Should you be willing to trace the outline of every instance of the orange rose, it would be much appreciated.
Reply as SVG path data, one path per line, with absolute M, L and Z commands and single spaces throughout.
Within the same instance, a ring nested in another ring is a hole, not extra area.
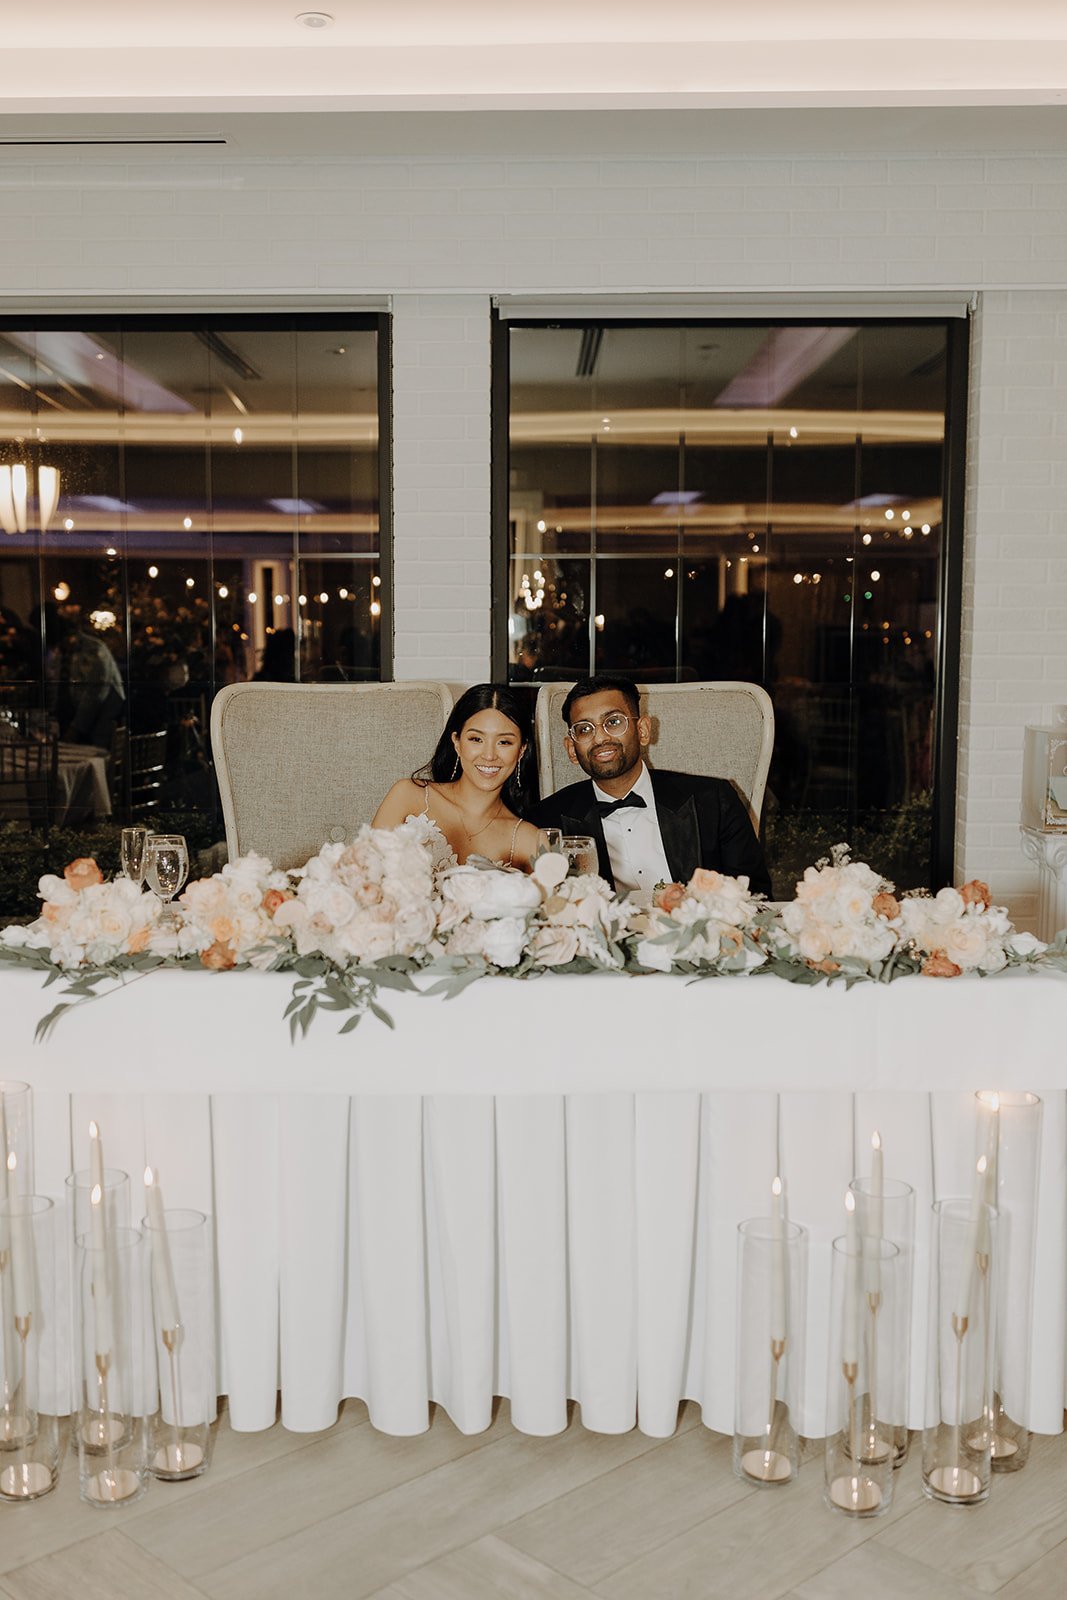
M 685 896 L 685 888 L 677 882 L 673 882 L 656 889 L 653 902 L 656 907 L 666 912 L 671 912 L 681 904 Z
M 829 975 L 839 971 L 839 964 L 834 961 L 827 958 L 822 960 L 813 960 L 808 962 L 809 967 L 816 971 Z
M 893 894 L 886 892 L 881 892 L 873 898 L 872 908 L 876 915 L 892 920 L 900 915 L 900 904 Z
M 148 947 L 151 929 L 145 925 L 133 931 L 127 943 L 127 953 L 132 955 L 143 952 Z
M 103 876 L 94 858 L 77 858 L 64 868 L 64 878 L 69 887 L 78 892 L 92 885 L 103 883 Z
M 208 928 L 216 945 L 227 945 L 233 940 L 236 931 L 232 920 L 225 916 L 218 916 L 209 920 Z
M 217 971 L 228 970 L 234 967 L 236 963 L 236 958 L 233 949 L 227 944 L 217 941 L 200 953 L 200 962 L 208 969 Z
M 290 896 L 278 889 L 268 889 L 264 895 L 261 904 L 267 915 L 273 917 L 275 912 Z
M 974 879 L 963 885 L 959 892 L 966 906 L 973 905 L 983 909 L 991 904 L 991 892 L 989 886 L 981 880 Z
M 930 954 L 923 963 L 920 974 L 933 977 L 950 978 L 961 975 L 962 969 L 948 958 L 944 951 L 938 950 Z

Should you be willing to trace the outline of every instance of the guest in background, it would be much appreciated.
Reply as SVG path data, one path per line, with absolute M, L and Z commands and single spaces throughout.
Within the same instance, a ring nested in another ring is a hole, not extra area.
M 561 708 L 568 733 L 565 742 L 569 757 L 589 777 L 543 799 L 531 815 L 538 827 L 559 827 L 566 834 L 588 835 L 596 840 L 600 873 L 620 892 L 637 891 L 647 898 L 659 882 L 687 882 L 699 866 L 733 876 L 747 876 L 753 892 L 771 894 L 770 878 L 747 809 L 730 783 L 723 779 L 649 770 L 642 757 L 651 739 L 651 721 L 640 713 L 639 692 L 632 681 L 596 676 L 575 684 Z
M 267 635 L 259 669 L 253 676 L 253 681 L 274 682 L 295 682 L 296 636 L 293 628 L 283 628 Z
M 431 760 L 411 777 L 394 784 L 379 807 L 372 825 L 392 829 L 414 815 L 426 815 L 433 822 L 437 838 L 435 865 L 462 864 L 472 855 L 528 870 L 539 843 L 537 829 L 522 819 L 530 810 L 534 795 L 532 731 L 528 706 L 505 685 L 481 684 L 468 689 L 455 704 Z
M 63 737 L 73 743 L 91 745 L 110 750 L 116 724 L 125 715 L 126 699 L 122 678 L 113 654 L 104 641 L 77 625 L 68 635 L 64 643 L 67 654 L 67 675 L 72 705 L 72 717 Z

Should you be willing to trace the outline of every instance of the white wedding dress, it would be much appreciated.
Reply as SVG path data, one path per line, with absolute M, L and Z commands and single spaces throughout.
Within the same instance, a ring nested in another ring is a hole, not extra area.
M 429 813 L 429 789 L 427 788 L 423 809 L 420 813 L 409 814 L 407 821 L 417 818 L 429 825 L 426 840 L 431 850 L 434 876 L 459 865 L 458 857 L 437 821 Z M 477 854 L 468 855 L 467 864 L 489 867 L 512 867 L 515 843 L 520 825 L 517 821 L 512 837 L 511 849 L 507 862 L 496 861 Z

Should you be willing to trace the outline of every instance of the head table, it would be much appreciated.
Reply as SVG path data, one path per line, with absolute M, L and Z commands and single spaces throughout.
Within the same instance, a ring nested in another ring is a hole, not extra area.
M 38 1046 L 33 1028 L 59 996 L 28 971 L 0 970 L 1 1075 L 34 1084 L 37 1191 L 59 1197 L 71 1165 L 85 1166 L 89 1118 L 100 1122 L 108 1163 L 132 1174 L 136 1206 L 145 1162 L 159 1168 L 168 1207 L 193 1207 L 214 1215 L 219 1269 L 220 1386 L 238 1430 L 270 1427 L 280 1387 L 284 1425 L 300 1431 L 329 1427 L 344 1396 L 363 1397 L 375 1427 L 397 1435 L 424 1431 L 434 1401 L 467 1433 L 488 1427 L 493 1395 L 509 1395 L 515 1426 L 536 1435 L 563 1429 L 570 1397 L 590 1430 L 671 1434 L 681 1398 L 698 1400 L 709 1427 L 733 1431 L 736 1240 L 740 1220 L 768 1213 L 772 1177 L 783 1174 L 791 1218 L 809 1229 L 802 1433 L 823 1434 L 830 1238 L 843 1231 L 843 1197 L 852 1174 L 869 1170 L 871 1131 L 881 1131 L 887 1173 L 916 1187 L 917 1254 L 910 1425 L 922 1426 L 925 1221 L 933 1197 L 969 1194 L 975 1159 L 975 1090 L 1034 1089 L 1044 1098 L 1029 1421 L 1038 1432 L 1062 1429 L 1067 1336 L 1067 979 L 1045 975 L 806 988 L 769 979 L 592 976 L 478 981 L 452 1000 L 383 991 L 393 1030 L 370 1016 L 347 1037 L 326 1014 L 294 1045 L 282 1016 L 292 985 L 286 974 L 153 972 L 79 1006 Z

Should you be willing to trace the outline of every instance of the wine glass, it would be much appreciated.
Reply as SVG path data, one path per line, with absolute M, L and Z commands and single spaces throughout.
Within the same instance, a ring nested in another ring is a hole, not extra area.
M 145 880 L 150 888 L 162 902 L 164 908 L 162 920 L 167 923 L 173 920 L 170 903 L 186 881 L 189 865 L 186 838 L 180 835 L 152 833 L 145 846 L 144 861 Z
M 563 836 L 561 828 L 551 827 L 543 827 L 538 830 L 538 853 L 561 853 L 563 846 Z
M 145 826 L 137 825 L 123 828 L 121 834 L 121 863 L 123 872 L 126 878 L 143 886 L 145 876 L 146 854 L 146 843 L 151 834 Z
M 598 858 L 596 842 L 592 836 L 563 836 L 561 848 L 569 861 L 569 876 L 595 875 L 598 871 Z

